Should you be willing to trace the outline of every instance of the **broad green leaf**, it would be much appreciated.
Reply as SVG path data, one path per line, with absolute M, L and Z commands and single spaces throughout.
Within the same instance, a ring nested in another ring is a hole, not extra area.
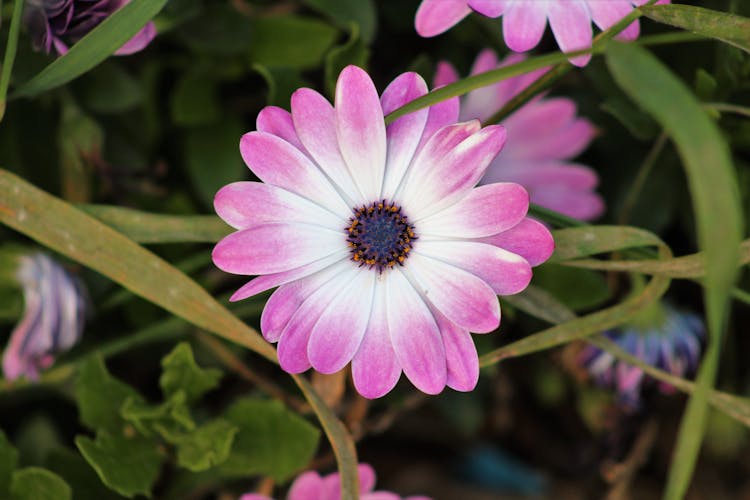
M 222 112 L 218 98 L 217 83 L 208 72 L 194 71 L 185 74 L 178 80 L 170 96 L 170 109 L 172 120 L 176 125 L 189 127 L 198 126 L 203 126 L 218 122 L 222 116 Z
M 132 0 L 102 22 L 94 29 L 69 49 L 67 54 L 57 59 L 29 81 L 22 85 L 15 91 L 14 96 L 33 96 L 67 83 L 93 68 L 115 52 L 139 31 L 150 20 L 160 12 L 168 0 Z
M 610 298 L 610 291 L 602 274 L 583 269 L 576 269 L 553 264 L 547 264 L 534 269 L 534 281 L 536 285 L 551 294 L 568 307 L 574 310 L 591 309 L 601 305 Z
M 267 105 L 276 105 L 285 108 L 289 108 L 290 97 L 295 90 L 306 85 L 302 77 L 300 70 L 294 68 L 280 67 L 270 67 L 260 64 L 253 64 L 252 68 L 261 75 L 266 82 L 268 88 L 267 101 Z
M 283 406 L 280 402 L 255 399 L 241 399 L 234 403 L 222 417 L 237 426 L 239 430 L 229 458 L 221 467 L 227 474 L 241 476 L 251 474 L 269 475 L 279 482 L 284 481 L 307 464 L 314 454 L 317 447 L 319 432 L 303 419 Z
M 710 336 L 706 354 L 699 370 L 697 387 L 691 398 L 682 423 L 665 494 L 666 499 L 681 499 L 686 492 L 697 458 L 704 430 L 709 392 L 715 381 L 721 342 L 731 289 L 737 274 L 736 265 L 742 225 L 737 183 L 728 147 L 716 125 L 707 115 L 689 89 L 662 64 L 646 50 L 633 45 L 613 44 L 608 48 L 607 63 L 617 83 L 638 104 L 652 114 L 674 141 L 686 171 L 695 213 L 699 246 L 705 252 L 706 270 L 704 295 Z
M 645 16 L 655 21 L 684 29 L 708 37 L 717 39 L 750 53 L 750 19 L 733 14 L 716 11 L 700 7 L 685 5 L 669 4 L 671 5 L 656 5 L 644 7 L 640 9 Z
M 162 456 L 154 442 L 138 436 L 131 438 L 100 433 L 95 441 L 85 436 L 78 436 L 75 440 L 76 445 L 87 461 L 95 470 L 104 484 L 122 495 L 130 498 L 139 494 L 150 496 L 151 489 L 158 476 L 162 460 Z
M 233 315 L 190 278 L 163 260 L 126 237 L 67 203 L 38 189 L 14 174 L 0 169 L 0 191 L 5 194 L 0 200 L 0 218 L 1 222 L 74 260 L 99 272 L 139 295 L 203 329 L 254 351 L 273 362 L 277 362 L 275 350 L 263 340 L 257 332 Z M 327 406 L 304 377 L 292 374 L 294 380 L 314 410 L 331 443 L 342 477 L 342 497 L 353 497 L 358 490 L 357 461 L 356 448 L 346 428 Z
M 231 116 L 225 116 L 221 121 L 213 124 L 188 129 L 184 133 L 184 161 L 194 189 L 207 207 L 213 207 L 213 200 L 216 193 L 220 188 L 229 183 L 243 178 L 246 174 L 246 169 L 240 154 L 238 144 L 239 139 L 246 130 L 239 120 Z
M 304 0 L 304 3 L 328 16 L 342 29 L 347 29 L 354 24 L 358 27 L 362 40 L 369 44 L 373 40 L 376 30 L 377 19 L 374 0 Z
M 169 398 L 178 391 L 184 391 L 188 403 L 195 401 L 204 394 L 217 386 L 222 375 L 221 371 L 217 369 L 203 369 L 196 364 L 190 344 L 181 342 L 166 356 L 162 360 L 162 373 L 159 383 L 165 398 Z
M 140 243 L 172 243 L 195 242 L 216 242 L 231 233 L 233 229 L 215 215 L 207 216 L 176 216 L 150 213 L 123 207 L 99 205 L 81 205 L 80 209 L 133 240 Z
M 244 53 L 251 47 L 253 38 L 253 22 L 247 16 L 239 15 L 235 9 L 225 3 L 225 5 L 213 5 L 203 9 L 199 14 L 175 30 L 177 37 L 188 47 L 195 52 L 215 56 L 236 56 Z M 179 11 L 198 9 L 190 6 Z
M 651 232 L 630 226 L 602 226 L 584 226 L 557 230 L 553 232 L 555 243 L 555 251 L 549 261 L 555 263 L 614 251 L 651 246 L 664 247 L 663 242 Z
M 107 488 L 94 470 L 77 450 L 69 448 L 57 448 L 52 453 L 44 465 L 51 471 L 61 476 L 71 487 L 75 499 L 115 500 L 122 499 L 122 496 Z
M 659 132 L 658 127 L 651 117 L 634 107 L 625 99 L 621 99 L 616 97 L 612 97 L 600 105 L 601 109 L 611 115 L 616 119 L 638 140 L 645 141 L 653 140 Z
M 366 69 L 366 65 L 369 58 L 370 52 L 360 35 L 359 29 L 357 25 L 352 25 L 349 38 L 345 44 L 332 48 L 325 57 L 325 82 L 328 95 L 335 96 L 335 88 L 337 79 L 341 71 L 348 65 L 352 64 Z
M 100 357 L 95 356 L 87 359 L 80 364 L 75 384 L 75 393 L 80 415 L 81 422 L 88 427 L 95 430 L 105 429 L 114 433 L 122 432 L 124 421 L 120 414 L 120 408 L 127 399 L 142 401 L 141 396 L 130 386 L 121 382 L 110 375 L 107 371 L 103 361 Z
M 10 490 L 13 471 L 15 470 L 18 462 L 18 452 L 13 446 L 7 438 L 4 432 L 0 429 L 0 498 L 7 497 Z
M 315 67 L 321 62 L 325 53 L 334 42 L 337 36 L 337 30 L 329 25 L 312 18 L 297 16 L 272 16 L 253 19 L 253 38 L 249 50 L 249 60 L 254 64 L 259 64 L 269 68 L 278 67 L 288 67 L 302 69 Z
M 186 435 L 175 443 L 177 447 L 178 464 L 194 472 L 199 472 L 224 463 L 229 456 L 235 436 L 240 428 L 224 419 L 217 419 L 199 427 L 193 432 Z
M 131 397 L 123 403 L 120 409 L 120 416 L 130 423 L 144 436 L 153 437 L 155 432 L 169 441 L 174 436 L 178 436 L 187 431 L 195 430 L 195 424 L 190 414 L 184 391 L 179 391 L 170 398 L 159 405 L 152 405 Z
M 37 467 L 29 467 L 17 471 L 13 474 L 10 495 L 10 500 L 68 500 L 72 499 L 72 492 L 70 486 L 58 475 L 48 470 Z
M 132 109 L 143 100 L 143 90 L 139 82 L 118 63 L 110 60 L 104 62 L 81 79 L 75 87 L 81 92 L 84 105 L 97 113 L 106 114 L 112 114 L 121 113 Z

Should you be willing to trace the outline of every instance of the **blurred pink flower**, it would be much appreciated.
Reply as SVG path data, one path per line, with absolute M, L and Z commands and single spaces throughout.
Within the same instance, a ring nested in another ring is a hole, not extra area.
M 531 267 L 545 261 L 554 249 L 550 232 L 539 223 L 527 218 L 528 193 L 518 184 L 500 183 L 474 187 L 505 142 L 505 129 L 498 125 L 482 128 L 477 120 L 459 123 L 457 98 L 411 113 L 385 126 L 384 115 L 429 91 L 423 79 L 415 73 L 402 74 L 379 96 L 369 76 L 360 67 L 348 66 L 338 77 L 334 107 L 315 90 L 301 88 L 292 95 L 291 112 L 268 106 L 257 116 L 257 131 L 244 134 L 239 147 L 246 164 L 262 182 L 237 182 L 220 189 L 215 198 L 216 212 L 238 231 L 221 240 L 212 251 L 215 264 L 225 272 L 259 276 L 238 290 L 230 300 L 240 300 L 277 286 L 261 316 L 261 330 L 267 341 L 277 342 L 280 366 L 292 374 L 312 368 L 323 373 L 335 373 L 351 362 L 354 385 L 364 397 L 375 398 L 390 392 L 403 372 L 418 389 L 434 395 L 446 386 L 463 391 L 473 390 L 478 378 L 478 356 L 470 334 L 495 331 L 501 319 L 497 294 L 515 294 L 526 288 L 531 278 Z
M 27 0 L 24 12 L 24 22 L 29 32 L 35 50 L 43 50 L 48 54 L 55 51 L 60 55 L 67 53 L 69 46 L 82 38 L 113 13 L 132 0 Z M 128 55 L 144 49 L 156 35 L 156 30 L 153 22 L 149 22 L 124 45 L 115 52 L 116 55 Z
M 595 127 L 587 120 L 576 116 L 576 104 L 570 99 L 559 97 L 538 97 L 522 106 L 503 121 L 508 137 L 505 147 L 490 165 L 481 182 L 514 182 L 522 185 L 529 191 L 531 202 L 581 220 L 593 220 L 604 212 L 604 201 L 594 190 L 598 183 L 598 176 L 591 168 L 570 161 L 587 147 L 595 135 Z M 515 77 L 471 92 L 461 102 L 460 120 L 477 119 L 484 121 L 541 76 L 548 70 L 541 70 Z M 499 63 L 493 50 L 487 49 L 479 54 L 470 73 L 475 74 L 523 61 L 524 55 L 514 54 Z M 459 79 L 456 71 L 448 62 L 440 62 L 434 82 L 436 86 L 446 85 Z
M 634 7 L 645 4 L 649 0 L 423 0 L 416 14 L 415 25 L 417 32 L 424 37 L 431 37 L 445 32 L 473 11 L 492 18 L 503 16 L 503 31 L 505 42 L 510 49 L 517 52 L 524 52 L 532 49 L 539 44 L 548 22 L 560 48 L 564 53 L 591 47 L 593 33 L 591 25 L 592 21 L 602 30 L 608 29 L 630 13 Z M 635 40 L 639 34 L 639 22 L 636 20 L 617 37 L 623 40 Z M 590 59 L 590 54 L 571 59 L 572 63 L 581 66 L 586 65 Z M 670 0 L 658 0 L 658 4 L 670 3 Z
M 315 471 L 308 471 L 297 477 L 291 486 L 286 500 L 341 500 L 340 474 L 335 473 L 322 477 Z M 360 491 L 360 500 L 402 500 L 400 496 L 394 493 L 383 491 L 373 491 L 375 486 L 376 478 L 374 470 L 367 464 L 359 464 L 358 468 Z M 249 493 L 241 496 L 239 500 L 274 500 L 263 495 Z M 402 499 L 404 500 L 431 500 L 426 496 L 410 496 Z
M 17 273 L 18 280 L 23 288 L 25 308 L 23 316 L 11 335 L 9 343 L 3 354 L 2 366 L 5 379 L 12 380 L 23 376 L 32 380 L 38 379 L 40 371 L 50 367 L 54 361 L 54 354 L 68 350 L 80 339 L 84 326 L 86 303 L 85 295 L 78 281 L 50 257 L 42 253 L 20 256 L 20 263 Z

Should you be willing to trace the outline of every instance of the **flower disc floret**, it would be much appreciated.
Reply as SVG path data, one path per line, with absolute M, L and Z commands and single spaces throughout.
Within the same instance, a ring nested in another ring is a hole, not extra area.
M 397 204 L 382 200 L 354 209 L 347 228 L 347 242 L 351 248 L 352 260 L 362 266 L 366 266 L 379 272 L 397 265 L 403 265 L 411 249 L 416 237 L 413 226 Z
M 505 128 L 495 125 L 482 128 L 478 120 L 459 122 L 457 98 L 406 115 L 385 126 L 384 115 L 428 92 L 426 82 L 416 73 L 401 74 L 379 96 L 369 76 L 361 69 L 350 65 L 338 77 L 334 106 L 313 89 L 298 89 L 291 97 L 291 113 L 269 105 L 257 117 L 257 130 L 244 135 L 240 142 L 241 156 L 260 182 L 237 182 L 220 189 L 214 202 L 218 214 L 237 231 L 221 240 L 212 251 L 215 264 L 226 272 L 258 276 L 237 291 L 230 300 L 240 300 L 277 286 L 261 314 L 261 331 L 268 341 L 277 343 L 280 367 L 293 374 L 313 368 L 322 373 L 336 373 L 350 363 L 355 387 L 365 398 L 379 397 L 392 390 L 402 373 L 419 389 L 433 395 L 448 387 L 463 391 L 473 390 L 479 376 L 478 357 L 470 334 L 493 332 L 500 324 L 500 307 L 496 296 L 521 292 L 531 280 L 531 267 L 545 261 L 554 250 L 550 232 L 541 224 L 526 217 L 530 197 L 522 186 L 508 182 L 476 186 L 505 142 Z

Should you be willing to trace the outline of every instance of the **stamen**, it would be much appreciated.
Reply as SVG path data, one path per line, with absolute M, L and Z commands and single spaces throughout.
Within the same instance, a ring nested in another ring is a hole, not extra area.
M 381 272 L 385 269 L 392 268 L 396 265 L 403 265 L 413 247 L 412 241 L 417 239 L 413 225 L 408 222 L 407 216 L 402 213 L 400 207 L 394 203 L 383 199 L 364 206 L 353 208 L 353 216 L 349 218 L 350 224 L 346 229 L 347 237 L 347 243 L 351 250 L 352 260 L 362 266 L 366 265 Z

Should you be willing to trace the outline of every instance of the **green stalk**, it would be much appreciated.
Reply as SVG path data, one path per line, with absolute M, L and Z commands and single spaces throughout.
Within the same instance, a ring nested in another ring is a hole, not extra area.
M 3 119 L 6 107 L 6 96 L 15 59 L 17 50 L 18 39 L 20 31 L 21 17 L 25 0 L 15 0 L 8 38 L 6 50 L 0 75 L 0 122 Z

